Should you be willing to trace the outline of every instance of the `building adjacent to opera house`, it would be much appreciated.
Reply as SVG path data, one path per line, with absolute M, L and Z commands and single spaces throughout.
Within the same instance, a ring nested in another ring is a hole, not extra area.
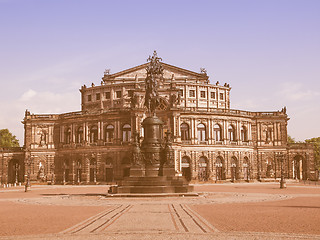
M 160 104 L 157 110 L 157 115 L 164 123 L 163 132 L 170 130 L 173 136 L 173 146 L 175 154 L 175 173 L 184 175 L 188 180 L 212 181 L 240 181 L 259 180 L 279 178 L 282 162 L 285 177 L 292 179 L 317 179 L 315 168 L 313 147 L 307 144 L 299 144 L 287 145 L 287 123 L 289 119 L 284 108 L 280 111 L 264 112 L 253 112 L 230 109 L 230 84 L 210 83 L 205 70 L 198 73 L 163 63 L 164 73 L 159 85 Z M 132 158 L 132 134 L 137 131 L 143 139 L 143 130 L 141 124 L 146 115 L 144 103 L 145 92 L 146 64 L 112 74 L 106 71 L 100 85 L 81 86 L 81 111 L 62 114 L 34 114 L 26 111 L 23 122 L 25 130 L 25 143 L 22 149 L 1 149 L 0 154 L 0 162 L 1 184 L 23 182 L 29 173 L 31 181 L 77 184 L 114 182 L 128 175 Z

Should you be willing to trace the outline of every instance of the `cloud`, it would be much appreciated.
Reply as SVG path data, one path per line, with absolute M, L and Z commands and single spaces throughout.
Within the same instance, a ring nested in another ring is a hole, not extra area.
M 20 141 L 20 145 L 23 145 L 23 124 L 19 124 L 23 118 L 26 109 L 30 110 L 31 113 L 37 114 L 56 113 L 60 113 L 71 112 L 80 110 L 80 96 L 79 92 L 75 91 L 63 93 L 59 93 L 47 91 L 37 91 L 30 89 L 20 95 L 20 97 L 13 101 L 11 99 L 7 100 L 3 100 L 3 104 L 0 105 L 0 111 L 4 113 L 0 117 L 0 129 L 4 128 L 8 128 Z
M 278 95 L 283 96 L 286 100 L 293 101 L 308 101 L 314 98 L 315 97 L 320 96 L 320 92 L 312 89 L 306 89 L 304 84 L 300 83 L 299 83 L 285 82 L 287 83 L 283 83 L 281 87 L 279 88 Z
M 43 113 L 58 113 L 70 111 L 75 111 L 79 108 L 80 104 L 79 102 L 80 96 L 76 91 L 63 93 L 48 92 L 50 91 L 37 92 L 34 90 L 30 89 L 22 94 L 18 100 L 17 105 L 24 109 L 28 109 L 32 112 Z
M 32 99 L 37 94 L 36 91 L 35 91 L 31 89 L 30 88 L 27 92 L 23 93 L 21 97 L 20 96 L 20 101 L 28 101 Z

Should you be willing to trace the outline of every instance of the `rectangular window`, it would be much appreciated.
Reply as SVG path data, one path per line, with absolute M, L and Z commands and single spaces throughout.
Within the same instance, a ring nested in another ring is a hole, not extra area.
M 206 92 L 204 91 L 200 91 L 200 97 L 202 98 L 206 98 Z
M 133 90 L 129 90 L 128 93 L 128 97 L 132 98 L 133 96 L 134 91 Z
M 182 98 L 184 94 L 184 93 L 183 89 L 181 89 L 179 90 L 179 94 Z
M 91 102 L 92 98 L 91 99 L 91 95 L 88 95 L 88 102 Z
M 211 92 L 211 98 L 214 99 L 216 98 L 216 93 L 215 92 Z
M 96 100 L 99 101 L 100 99 L 100 93 L 96 93 Z
M 195 97 L 195 90 L 190 90 L 189 93 L 189 97 Z
M 110 92 L 105 92 L 105 97 L 106 99 L 110 99 L 110 95 L 111 97 Z
M 224 100 L 224 94 L 222 93 L 220 93 L 220 100 Z
M 122 92 L 120 91 L 116 91 L 116 98 L 121 98 L 122 96 Z

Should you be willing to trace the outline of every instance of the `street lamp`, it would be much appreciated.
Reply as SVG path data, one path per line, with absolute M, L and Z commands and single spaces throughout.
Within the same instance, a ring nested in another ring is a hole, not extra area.
M 15 166 L 14 164 L 13 168 L 15 172 L 15 184 L 18 184 L 18 175 L 19 167 L 20 169 L 19 163 L 15 163 Z
M 29 190 L 31 186 L 30 181 L 31 165 L 31 159 L 29 156 L 27 159 L 27 174 L 26 176 L 27 178 L 25 186 L 25 192 L 29 191 L 28 190 L 29 187 Z
M 280 158 L 281 166 L 281 172 L 280 187 L 281 189 L 286 188 L 286 182 L 284 176 L 284 168 L 283 170 L 284 166 L 283 168 L 284 160 L 284 155 L 281 151 L 278 155 L 279 160 Z
M 63 185 L 65 185 L 66 179 L 66 164 L 64 161 L 63 166 Z
M 97 169 L 97 163 L 98 162 L 94 161 L 94 183 L 96 183 Z
M 81 181 L 80 177 L 81 163 L 79 162 L 77 162 L 77 181 L 79 185 L 80 183 L 80 179 Z

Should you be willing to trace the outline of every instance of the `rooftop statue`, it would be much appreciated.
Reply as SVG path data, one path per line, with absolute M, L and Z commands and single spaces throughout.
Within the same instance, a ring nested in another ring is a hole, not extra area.
M 158 80 L 162 77 L 163 73 L 163 68 L 160 62 L 162 59 L 158 57 L 156 51 L 154 51 L 153 56 L 148 58 L 147 61 L 151 63 L 146 67 L 147 75 L 145 82 L 146 93 L 145 94 L 145 106 L 147 107 L 149 114 L 150 112 L 153 116 L 155 114 L 155 110 L 159 104 L 158 85 Z

